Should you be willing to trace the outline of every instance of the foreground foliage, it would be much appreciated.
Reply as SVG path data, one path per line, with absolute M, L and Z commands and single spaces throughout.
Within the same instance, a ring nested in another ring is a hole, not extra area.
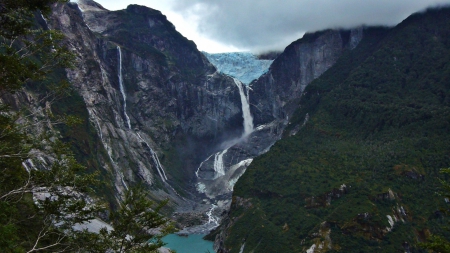
M 125 193 L 124 199 L 119 210 L 111 214 L 111 224 L 115 230 L 102 229 L 99 234 L 91 234 L 87 241 L 91 244 L 88 246 L 89 252 L 106 252 L 107 250 L 113 252 L 157 252 L 157 249 L 163 246 L 162 237 L 170 233 L 174 232 L 174 227 L 168 220 L 159 214 L 159 211 L 166 205 L 167 201 L 161 202 L 157 205 L 147 198 L 144 188 L 140 187 L 135 187 Z
M 89 197 L 92 193 L 92 187 L 99 184 L 96 173 L 86 174 L 87 169 L 78 163 L 69 146 L 59 140 L 60 134 L 53 126 L 64 123 L 66 129 L 81 120 L 71 116 L 60 116 L 52 114 L 52 103 L 59 98 L 70 95 L 67 82 L 55 82 L 55 72 L 64 72 L 63 68 L 70 67 L 73 56 L 62 44 L 63 34 L 43 28 L 36 23 L 37 18 L 45 22 L 45 18 L 51 11 L 50 5 L 56 2 L 67 2 L 55 0 L 1 0 L 0 5 L 0 191 L 0 252 L 104 252 L 108 251 L 121 252 L 150 252 L 163 245 L 160 238 L 172 229 L 167 220 L 158 214 L 165 202 L 156 205 L 148 200 L 143 188 L 133 188 L 126 192 L 122 207 L 112 213 L 112 230 L 103 229 L 99 235 L 85 230 L 76 229 L 80 224 L 88 222 L 107 210 L 100 200 Z M 24 98 L 24 87 L 37 93 L 38 102 L 31 102 Z M 30 103 L 25 106 L 22 102 Z

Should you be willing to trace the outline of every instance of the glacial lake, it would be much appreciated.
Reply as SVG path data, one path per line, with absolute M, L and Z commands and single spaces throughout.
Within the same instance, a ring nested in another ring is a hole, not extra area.
M 178 253 L 205 253 L 209 251 L 211 253 L 216 253 L 213 249 L 213 242 L 201 239 L 206 235 L 200 234 L 191 234 L 186 237 L 184 236 L 180 236 L 175 234 L 171 234 L 162 238 L 163 242 L 168 243 L 163 247 L 166 247 L 174 250 Z

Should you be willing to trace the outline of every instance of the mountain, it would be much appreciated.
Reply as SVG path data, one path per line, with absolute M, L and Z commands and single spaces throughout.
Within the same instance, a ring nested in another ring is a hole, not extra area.
M 105 184 L 97 194 L 109 201 L 113 206 L 120 202 L 123 191 L 133 185 L 144 183 L 154 200 L 170 199 L 167 214 L 171 214 L 181 227 L 188 227 L 184 232 L 203 232 L 217 226 L 222 214 L 229 208 L 234 185 L 255 157 L 265 152 L 280 138 L 287 121 L 284 105 L 298 98 L 301 92 L 291 94 L 280 100 L 271 90 L 285 88 L 284 79 L 274 82 L 269 78 L 271 71 L 266 72 L 263 81 L 245 85 L 238 80 L 219 72 L 197 48 L 195 44 L 182 36 L 160 11 L 132 4 L 124 10 L 110 11 L 92 0 L 80 0 L 75 2 L 53 5 L 53 13 L 48 19 L 38 16 L 38 22 L 44 27 L 61 31 L 66 36 L 65 44 L 76 56 L 73 68 L 65 70 L 56 78 L 65 79 L 70 82 L 74 93 L 70 98 L 48 105 L 53 112 L 61 115 L 74 114 L 83 120 L 83 124 L 74 128 L 62 127 L 57 130 L 64 141 L 71 144 L 77 159 L 92 171 L 99 171 Z M 301 54 L 305 56 L 301 64 L 309 64 L 317 58 L 309 55 L 315 52 L 329 52 L 335 49 L 339 52 L 318 57 L 324 61 L 315 64 L 322 72 L 331 66 L 343 48 L 347 48 L 351 32 L 328 31 L 307 43 Z M 321 73 L 306 72 L 297 75 L 305 80 L 303 86 Z M 269 108 L 283 113 L 265 117 L 265 111 L 259 108 Z M 248 55 L 236 63 L 245 66 L 249 57 L 254 62 L 262 62 Z M 24 97 L 43 92 L 39 90 L 24 90 Z M 40 159 L 26 161 L 34 166 L 41 167 Z M 329 40 L 337 39 L 341 43 L 331 49 Z
M 195 189 L 196 171 L 200 163 L 226 138 L 239 137 L 243 130 L 242 108 L 239 90 L 232 78 L 217 72 L 202 53 L 197 50 L 196 45 L 179 34 L 171 23 L 159 11 L 136 5 L 130 5 L 126 10 L 108 11 L 93 1 L 81 0 L 76 3 L 58 4 L 53 7 L 53 14 L 48 19 L 39 21 L 49 28 L 61 31 L 66 37 L 66 45 L 76 56 L 74 68 L 66 70 L 66 75 L 75 93 L 71 100 L 59 101 L 51 108 L 64 114 L 78 112 L 84 123 L 82 128 L 61 130 L 65 141 L 70 142 L 78 158 L 92 171 L 100 171 L 107 186 L 103 193 L 113 202 L 119 202 L 124 189 L 143 182 L 155 200 L 170 198 L 168 213 L 178 212 L 176 219 L 199 225 L 208 222 L 207 211 L 211 209 L 211 202 L 201 203 L 202 198 Z
M 59 30 L 66 36 L 65 44 L 75 56 L 74 68 L 63 70 L 54 76 L 55 80 L 66 80 L 71 84 L 72 94 L 69 98 L 48 103 L 42 100 L 47 88 L 43 86 L 26 88 L 9 102 L 29 108 L 43 108 L 57 115 L 73 115 L 79 117 L 83 123 L 72 128 L 63 126 L 52 128 L 55 136 L 71 146 L 76 158 L 92 172 L 100 172 L 100 177 L 104 184 L 95 191 L 98 198 L 105 199 L 114 208 L 121 200 L 124 190 L 134 185 L 143 184 L 154 200 L 169 199 L 169 204 L 165 211 L 188 233 L 208 231 L 217 226 L 231 204 L 231 195 L 235 184 L 256 157 L 266 152 L 280 138 L 293 112 L 292 107 L 300 97 L 303 87 L 333 65 L 341 54 L 357 45 L 361 37 L 361 29 L 346 31 L 329 30 L 305 36 L 310 39 L 295 42 L 275 60 L 267 72 L 248 85 L 217 70 L 197 48 L 195 44 L 181 35 L 160 11 L 132 4 L 124 10 L 110 11 L 91 0 L 80 0 L 76 2 L 60 3 L 53 5 L 53 14 L 46 18 L 37 14 L 37 21 L 43 28 Z M 36 168 L 46 167 L 53 160 L 42 150 L 39 157 L 25 161 L 24 165 Z M 253 62 L 262 63 L 248 55 L 235 63 L 245 67 L 250 57 Z M 279 54 L 274 53 L 261 57 L 271 59 Z M 295 76 L 283 75 L 281 71 L 288 71 Z
M 65 44 L 75 56 L 74 67 L 54 74 L 54 80 L 66 80 L 71 84 L 72 96 L 59 101 L 45 101 L 46 86 L 28 86 L 16 95 L 4 99 L 13 108 L 39 112 L 35 116 L 43 118 L 53 115 L 76 115 L 84 122 L 74 127 L 54 126 L 36 127 L 37 132 L 50 130 L 54 137 L 70 144 L 78 160 L 91 171 L 98 171 L 104 185 L 95 190 L 98 197 L 107 201 L 114 208 L 121 200 L 124 190 L 142 183 L 154 200 L 170 199 L 166 211 L 185 233 L 207 232 L 221 224 L 213 234 L 219 252 L 256 252 L 381 251 L 414 251 L 416 241 L 424 239 L 429 232 L 440 232 L 439 225 L 446 220 L 438 210 L 442 198 L 433 194 L 439 187 L 439 169 L 448 166 L 449 98 L 448 9 L 433 10 L 412 16 L 394 28 L 362 27 L 348 30 L 333 29 L 310 33 L 289 45 L 283 52 L 265 55 L 260 59 L 274 59 L 267 70 L 260 70 L 261 62 L 251 56 L 223 55 L 224 62 L 232 62 L 231 72 L 246 73 L 247 64 L 258 66 L 254 79 L 247 85 L 214 66 L 195 44 L 181 35 L 160 11 L 132 4 L 124 10 L 110 11 L 91 0 L 80 0 L 76 3 L 59 3 L 53 6 L 53 14 L 46 18 L 36 15 L 41 27 L 59 30 L 66 36 Z M 44 168 L 53 161 L 44 150 L 33 150 L 37 155 L 22 164 L 27 168 Z
M 199 164 L 196 174 L 198 179 L 196 185 L 197 191 L 218 204 L 223 203 L 227 211 L 234 185 L 252 162 L 254 158 L 268 151 L 275 142 L 280 139 L 283 132 L 293 111 L 292 108 L 301 96 L 303 88 L 334 64 L 344 50 L 351 50 L 358 44 L 362 36 L 362 28 L 348 30 L 329 30 L 308 35 L 303 39 L 292 43 L 284 52 L 275 59 L 267 72 L 249 84 L 247 88 L 240 84 L 240 80 L 235 79 L 235 83 L 243 89 L 247 89 L 241 97 L 243 107 L 244 123 L 247 129 L 240 138 L 228 138 L 218 146 L 216 151 Z M 234 64 L 237 69 L 243 69 L 247 63 L 246 58 L 233 57 Z M 232 54 L 221 55 L 226 63 Z M 249 110 L 246 118 L 244 110 L 247 106 Z
M 168 213 L 174 213 L 174 218 L 182 226 L 202 225 L 184 232 L 207 231 L 217 225 L 223 211 L 228 210 L 234 185 L 254 158 L 267 151 L 280 137 L 292 112 L 286 105 L 290 105 L 301 96 L 301 88 L 332 66 L 343 50 L 359 42 L 360 33 L 358 29 L 350 31 L 327 31 L 312 35 L 311 39 L 293 43 L 287 50 L 297 50 L 295 54 L 279 57 L 273 63 L 267 73 L 247 86 L 239 81 L 219 72 L 197 48 L 195 44 L 182 36 L 160 11 L 132 4 L 124 10 L 110 11 L 92 0 L 80 0 L 76 3 L 56 4 L 53 8 L 53 14 L 47 19 L 38 16 L 40 25 L 61 31 L 66 37 L 65 44 L 76 56 L 74 68 L 65 70 L 65 76 L 72 86 L 75 94 L 69 99 L 55 102 L 51 109 L 60 114 L 75 114 L 85 122 L 74 129 L 66 128 L 58 129 L 64 141 L 70 143 L 78 159 L 92 171 L 100 171 L 106 186 L 97 194 L 105 196 L 112 205 L 119 202 L 123 191 L 133 185 L 143 183 L 156 200 L 170 198 Z M 292 71 L 295 75 L 295 92 L 291 92 L 293 80 L 288 81 L 279 71 Z M 261 62 L 248 55 L 237 62 L 244 67 L 250 57 L 253 62 Z M 40 166 L 39 159 L 28 163 Z M 285 61 L 293 65 L 283 70 Z M 315 67 L 303 71 L 302 65 Z
M 246 85 L 250 84 L 254 80 L 258 78 L 263 74 L 267 72 L 273 60 L 258 59 L 256 55 L 246 52 L 224 53 L 208 54 L 210 53 L 202 52 L 208 59 L 217 69 L 220 72 L 236 78 Z
M 230 212 L 217 232 L 215 248 L 220 252 L 419 252 L 417 243 L 424 240 L 431 232 L 450 236 L 442 227 L 448 220 L 440 210 L 449 201 L 436 194 L 440 186 L 439 178 L 444 178 L 438 171 L 450 165 L 450 114 L 450 19 L 450 7 L 414 14 L 393 28 L 365 27 L 358 32 L 359 43 L 352 44 L 353 39 L 343 36 L 349 32 L 326 31 L 308 35 L 288 47 L 274 62 L 269 72 L 250 85 L 254 87 L 264 82 L 252 95 L 255 106 L 263 112 L 255 115 L 255 124 L 289 115 L 289 121 L 281 139 L 266 153 L 255 158 L 244 174 L 235 185 Z M 335 50 L 314 51 L 312 64 L 302 64 L 295 56 L 319 42 L 321 36 L 329 36 L 327 44 Z M 268 98 L 274 103 L 263 108 L 263 101 Z M 273 81 L 282 81 L 283 85 L 270 85 Z M 306 78 L 297 75 L 309 72 Z M 304 82 L 317 78 L 306 86 Z M 313 63 L 321 63 L 322 68 Z

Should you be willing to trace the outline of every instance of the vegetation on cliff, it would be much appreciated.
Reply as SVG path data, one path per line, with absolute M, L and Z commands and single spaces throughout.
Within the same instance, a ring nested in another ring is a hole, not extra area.
M 134 188 L 127 191 L 119 208 L 111 212 L 112 230 L 103 229 L 99 234 L 77 229 L 79 225 L 94 218 L 101 213 L 106 213 L 106 208 L 99 204 L 102 200 L 94 200 L 88 195 L 92 192 L 91 187 L 99 184 L 96 173 L 86 174 L 86 168 L 78 163 L 69 146 L 59 140 L 60 136 L 54 125 L 65 123 L 62 134 L 69 132 L 72 124 L 79 123 L 79 118 L 63 115 L 64 109 L 59 107 L 54 111 L 54 100 L 63 96 L 69 101 L 73 101 L 66 82 L 59 84 L 56 80 L 66 80 L 60 73 L 62 68 L 70 66 L 73 56 L 62 44 L 63 35 L 59 32 L 40 28 L 35 22 L 37 15 L 43 18 L 50 13 L 50 5 L 59 0 L 15 1 L 6 0 L 0 2 L 0 196 L 0 252 L 7 252 L 121 252 L 125 251 L 150 252 L 163 245 L 161 237 L 172 229 L 168 221 L 158 213 L 165 202 L 157 205 L 147 199 L 145 192 L 139 188 Z M 149 229 L 157 228 L 161 231 L 149 233 Z M 147 243 L 152 238 L 152 244 Z
M 238 252 L 245 242 L 244 252 L 298 252 L 313 248 L 320 251 L 337 252 L 396 252 L 413 250 L 418 242 L 425 240 L 430 233 L 449 236 L 448 231 L 441 229 L 446 219 L 439 210 L 445 204 L 444 197 L 435 194 L 440 186 L 438 178 L 446 178 L 438 172 L 450 164 L 450 82 L 450 9 L 444 7 L 413 15 L 394 28 L 365 28 L 363 39 L 356 49 L 345 52 L 334 66 L 307 87 L 298 108 L 285 132 L 284 138 L 272 147 L 269 152 L 256 159 L 236 185 L 229 223 L 224 225 L 225 232 L 228 236 L 224 247 L 231 252 Z

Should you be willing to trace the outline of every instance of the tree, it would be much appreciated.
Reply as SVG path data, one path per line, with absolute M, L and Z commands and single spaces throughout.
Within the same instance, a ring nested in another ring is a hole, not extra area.
M 90 252 L 103 252 L 107 251 L 112 252 L 157 252 L 157 249 L 163 246 L 162 237 L 170 233 L 174 232 L 174 228 L 171 222 L 158 213 L 167 204 L 167 200 L 157 204 L 147 198 L 145 190 L 141 185 L 130 189 L 125 192 L 124 199 L 119 209 L 111 214 L 111 223 L 114 230 L 102 229 L 99 234 L 91 235 L 92 239 L 88 240 L 93 244 L 89 246 Z
M 63 36 L 60 32 L 40 28 L 36 25 L 35 16 L 40 14 L 43 17 L 49 14 L 51 10 L 50 5 L 56 2 L 67 2 L 67 0 L 1 0 L 0 5 L 0 90 L 2 93 L 16 91 L 21 88 L 27 82 L 33 80 L 41 80 L 47 77 L 47 74 L 58 67 L 66 67 L 70 66 L 73 56 L 61 43 Z
M 161 246 L 160 235 L 149 234 L 145 231 L 156 226 L 163 226 L 162 233 L 170 231 L 168 221 L 157 213 L 164 202 L 151 209 L 153 203 L 147 200 L 142 190 L 132 190 L 125 195 L 125 201 L 113 220 L 115 225 L 113 231 L 102 230 L 101 234 L 93 234 L 86 230 L 77 232 L 73 226 L 93 219 L 104 206 L 98 205 L 88 197 L 92 185 L 98 183 L 95 174 L 86 175 L 85 168 L 76 161 L 68 145 L 58 141 L 57 134 L 49 130 L 53 124 L 74 122 L 73 117 L 55 118 L 45 105 L 43 110 L 38 112 L 41 118 L 35 123 L 36 112 L 9 107 L 8 102 L 25 87 L 50 78 L 50 73 L 58 68 L 70 67 L 73 56 L 64 46 L 62 33 L 53 30 L 43 29 L 34 21 L 36 16 L 46 17 L 51 11 L 50 5 L 57 2 L 67 2 L 67 0 L 0 0 L 0 182 L 0 252 L 102 252 L 114 250 L 118 252 L 148 250 Z M 51 92 L 41 97 L 38 103 L 48 105 L 48 102 L 66 92 L 67 82 L 45 89 Z M 51 163 L 46 168 L 38 169 L 34 164 L 42 153 L 51 158 Z M 152 244 L 145 243 L 147 238 L 153 238 Z M 36 132 L 37 125 L 42 129 Z
M 95 181 L 93 177 L 79 174 L 84 168 L 77 164 L 73 156 L 61 142 L 49 140 L 46 132 L 31 134 L 36 123 L 29 120 L 34 117 L 33 112 L 28 112 L 13 110 L 8 105 L 8 101 L 27 84 L 48 78 L 48 74 L 56 68 L 70 66 L 72 56 L 62 43 L 62 34 L 51 30 L 39 29 L 34 20 L 35 15 L 46 15 L 50 13 L 50 5 L 58 0 L 1 0 L 0 5 L 0 165 L 1 174 L 0 181 L 0 248 L 2 252 L 32 252 L 42 250 L 62 250 L 70 248 L 67 229 L 73 223 L 91 218 L 94 211 L 98 208 L 94 205 L 88 206 L 84 198 L 75 198 L 70 192 L 82 193 L 87 191 L 89 185 Z M 42 147 L 54 160 L 50 168 L 42 171 L 32 169 L 24 170 L 25 161 L 35 158 L 32 151 L 38 151 Z M 42 98 L 42 101 L 53 98 L 56 91 Z M 50 119 L 51 115 L 47 115 L 46 120 Z
M 450 244 L 449 240 L 441 236 L 434 234 L 433 234 L 428 238 L 427 242 L 420 244 L 420 246 L 424 248 L 429 250 L 431 252 L 446 253 L 450 253 Z M 442 190 L 441 195 L 446 198 L 450 200 L 450 183 L 444 180 L 440 180 L 442 185 Z M 450 174 L 450 168 L 446 168 L 448 169 L 443 169 L 442 168 L 441 173 L 447 174 Z M 446 209 L 442 212 L 447 215 L 449 215 L 449 211 L 450 210 Z

